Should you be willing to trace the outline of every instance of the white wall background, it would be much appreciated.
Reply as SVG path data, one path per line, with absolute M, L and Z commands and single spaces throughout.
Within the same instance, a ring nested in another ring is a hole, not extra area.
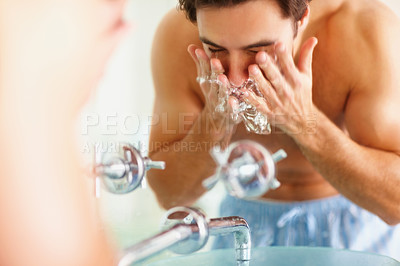
M 92 144 L 101 144 L 106 149 L 119 141 L 136 142 L 140 140 L 147 144 L 149 135 L 148 124 L 148 119 L 151 115 L 154 95 L 150 66 L 150 53 L 154 32 L 162 16 L 170 9 L 176 7 L 178 0 L 128 0 L 126 10 L 126 18 L 134 23 L 134 31 L 128 36 L 115 53 L 111 61 L 97 92 L 82 113 L 82 120 L 79 126 L 80 135 L 82 140 L 80 145 L 84 157 L 89 163 Z M 139 189 L 128 195 L 117 196 L 104 192 L 99 202 L 103 219 L 107 228 L 115 238 L 119 246 L 124 247 L 152 235 L 157 232 L 160 219 L 163 212 L 158 206 L 150 189 Z M 390 6 L 400 16 L 400 0 L 381 0 Z M 212 208 L 209 215 L 215 216 Z

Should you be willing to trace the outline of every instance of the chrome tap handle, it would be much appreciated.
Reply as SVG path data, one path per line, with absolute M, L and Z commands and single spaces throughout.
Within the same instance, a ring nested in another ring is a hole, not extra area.
M 94 147 L 93 160 L 93 167 L 91 168 L 91 172 L 95 177 L 94 190 L 94 194 L 96 198 L 100 198 L 101 192 L 101 176 L 97 173 L 96 166 L 99 165 L 100 165 L 102 156 L 101 150 L 100 150 L 96 147 Z
M 220 151 L 217 149 L 212 149 L 211 154 L 218 166 L 217 167 L 215 175 L 210 177 L 203 181 L 203 186 L 209 190 L 221 179 L 230 195 L 240 198 L 252 198 L 261 196 L 270 189 L 275 189 L 279 187 L 280 183 L 276 178 L 276 163 L 287 157 L 286 152 L 282 149 L 271 155 L 267 149 L 254 141 L 244 140 L 230 144 L 226 150 Z
M 96 150 L 96 156 L 94 170 L 97 179 L 101 179 L 104 185 L 109 192 L 117 194 L 123 194 L 131 192 L 139 186 L 143 178 L 145 171 L 144 159 L 143 159 L 138 150 L 131 145 L 126 143 L 121 143 L 118 147 L 117 153 L 112 157 L 107 157 L 107 153 Z
M 96 196 L 99 196 L 101 180 L 104 185 L 109 192 L 117 194 L 123 194 L 128 193 L 136 189 L 140 185 L 141 185 L 144 179 L 145 172 L 151 169 L 165 169 L 165 162 L 153 161 L 147 157 L 143 157 L 140 150 L 129 144 L 125 143 L 120 143 L 118 146 L 118 153 L 112 157 L 100 150 L 95 148 L 94 166 L 92 171 L 95 176 L 95 186 Z
M 207 179 L 203 180 L 202 184 L 205 189 L 210 190 L 216 185 L 221 178 L 222 176 L 222 170 L 228 159 L 229 153 L 227 150 L 222 150 L 220 146 L 214 146 L 210 151 L 211 157 L 213 158 L 217 165 L 216 171 L 214 175 L 207 178 Z
M 206 190 L 210 190 L 217 184 L 220 179 L 220 168 L 217 168 L 215 175 L 211 176 L 204 180 L 203 179 L 202 185 Z
M 287 158 L 287 153 L 282 149 L 279 150 L 273 154 L 272 153 L 272 158 L 275 163 L 276 163 L 286 158 Z
M 287 153 L 282 149 L 279 150 L 270 156 L 272 157 L 272 159 L 275 163 L 275 164 L 284 159 L 287 158 Z M 271 181 L 270 185 L 271 189 L 275 189 L 279 187 L 281 184 L 277 179 L 275 176 L 271 179 Z
M 151 169 L 157 169 L 164 170 L 165 168 L 165 162 L 163 161 L 152 161 L 150 158 L 146 157 L 145 156 L 144 160 L 146 168 L 146 172 L 147 171 Z
M 179 224 L 184 225 L 189 225 L 196 228 L 191 230 L 197 232 L 186 239 L 177 243 L 169 248 L 172 251 L 178 254 L 189 254 L 199 250 L 207 243 L 209 236 L 209 231 L 208 222 L 204 213 L 198 209 L 189 207 L 175 207 L 167 211 L 161 221 L 161 226 L 162 230 L 167 230 Z
M 146 170 L 147 171 L 151 169 L 155 169 L 164 170 L 165 168 L 165 162 L 161 161 L 153 161 L 149 158 L 148 157 L 144 157 L 145 168 Z M 144 189 L 147 188 L 147 182 L 146 177 L 143 177 L 143 179 L 140 185 L 140 187 Z

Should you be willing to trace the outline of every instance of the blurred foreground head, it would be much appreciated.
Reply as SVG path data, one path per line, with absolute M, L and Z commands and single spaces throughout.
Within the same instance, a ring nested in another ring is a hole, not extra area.
M 20 103 L 27 106 L 36 104 L 54 111 L 67 112 L 76 111 L 83 104 L 101 76 L 106 62 L 115 47 L 126 31 L 127 27 L 122 20 L 123 5 L 125 1 L 121 0 L 0 0 L 1 19 L 0 26 L 1 41 L 2 79 L 8 81 L 4 88 L 10 88 L 16 93 L 22 93 L 26 96 L 20 98 Z M 25 103 L 23 99 L 29 99 Z
M 53 266 L 83 265 L 87 266 L 114 265 L 112 247 L 99 227 L 95 212 L 95 205 L 91 203 L 91 195 L 81 169 L 74 133 L 76 119 L 80 109 L 101 77 L 107 60 L 127 29 L 122 19 L 123 0 L 0 0 L 0 185 L 0 250 L 0 265 L 19 266 L 30 265 Z

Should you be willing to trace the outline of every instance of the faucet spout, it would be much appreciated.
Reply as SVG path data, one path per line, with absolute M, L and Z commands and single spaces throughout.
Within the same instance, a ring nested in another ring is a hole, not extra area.
M 238 266 L 248 266 L 251 258 L 251 242 L 250 229 L 245 219 L 241 217 L 235 216 L 230 217 L 226 217 L 211 219 L 209 223 L 209 230 L 211 235 L 220 235 L 232 233 L 234 234 L 235 244 L 236 260 Z
M 251 249 L 250 229 L 247 223 L 243 218 L 236 216 L 211 219 L 207 222 L 204 214 L 196 208 L 176 207 L 169 210 L 164 217 L 164 224 L 170 228 L 148 239 L 134 245 L 124 250 L 121 256 L 118 266 L 128 266 L 143 260 L 157 254 L 162 251 L 168 249 L 178 254 L 189 254 L 202 248 L 206 243 L 210 235 L 234 234 L 235 242 L 235 248 L 237 265 L 241 266 L 245 266 L 249 265 Z

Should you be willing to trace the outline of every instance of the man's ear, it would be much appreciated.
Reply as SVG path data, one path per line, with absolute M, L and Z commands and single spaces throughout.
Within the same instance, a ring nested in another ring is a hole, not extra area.
M 295 22 L 297 23 L 297 27 L 298 31 L 302 32 L 307 26 L 309 21 L 310 13 L 310 8 L 308 4 L 307 7 L 307 8 L 304 13 L 302 17 L 299 21 Z

